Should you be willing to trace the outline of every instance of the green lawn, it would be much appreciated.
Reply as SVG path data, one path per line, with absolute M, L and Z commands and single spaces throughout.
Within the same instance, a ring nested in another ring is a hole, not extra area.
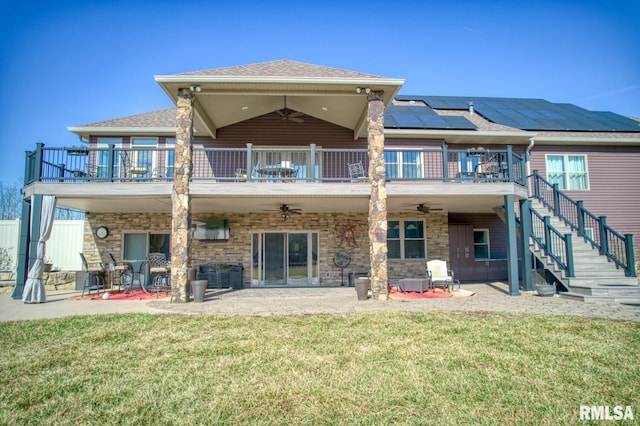
M 579 424 L 580 405 L 632 405 L 636 420 L 640 415 L 640 324 L 572 317 L 482 313 L 384 313 L 341 316 L 259 317 L 191 316 L 138 314 L 72 317 L 64 319 L 0 323 L 0 424 L 274 424 L 379 425 L 402 424 Z

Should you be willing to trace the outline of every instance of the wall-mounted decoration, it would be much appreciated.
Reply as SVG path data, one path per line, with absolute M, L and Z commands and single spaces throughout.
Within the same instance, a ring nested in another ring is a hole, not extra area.
M 359 238 L 358 226 L 353 224 L 349 221 L 336 224 L 335 229 L 335 236 L 337 245 L 342 248 L 351 248 L 358 247 L 357 239 Z
M 104 239 L 109 235 L 109 231 L 107 227 L 105 226 L 101 226 L 97 228 L 95 232 L 97 237 L 100 239 Z

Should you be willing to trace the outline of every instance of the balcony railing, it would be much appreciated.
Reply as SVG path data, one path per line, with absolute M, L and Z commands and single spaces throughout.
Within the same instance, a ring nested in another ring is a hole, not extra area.
M 317 147 L 313 144 L 304 148 L 263 148 L 247 144 L 246 148 L 193 148 L 191 181 L 240 182 L 296 182 L 305 183 L 336 182 L 351 182 L 359 178 L 349 174 L 349 164 L 362 163 L 366 175 L 369 161 L 367 149 L 329 149 Z M 37 143 L 37 149 L 26 153 L 26 168 L 25 183 L 38 182 L 152 182 L 172 181 L 174 174 L 174 150 L 170 148 L 124 148 L 113 145 L 103 148 L 74 147 L 70 148 L 49 148 Z M 386 178 L 391 181 L 484 182 L 514 182 L 525 186 L 525 166 L 523 156 L 513 153 L 509 145 L 503 150 L 456 150 L 444 145 L 440 148 L 401 149 L 385 148 Z

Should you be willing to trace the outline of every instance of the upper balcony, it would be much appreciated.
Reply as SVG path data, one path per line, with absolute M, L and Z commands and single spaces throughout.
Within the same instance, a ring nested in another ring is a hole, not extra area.
M 371 189 L 367 183 L 369 159 L 367 149 L 327 149 L 312 145 L 295 148 L 270 148 L 248 144 L 242 148 L 193 148 L 190 192 L 193 212 L 250 213 L 272 209 L 285 202 L 303 208 L 305 212 L 367 212 Z M 59 206 L 92 212 L 170 212 L 175 152 L 172 148 L 125 148 L 115 145 L 102 148 L 51 148 L 38 144 L 37 149 L 26 154 L 25 197 L 37 194 L 56 195 Z M 428 203 L 448 212 L 491 213 L 495 207 L 503 204 L 505 195 L 513 194 L 518 198 L 527 198 L 524 157 L 512 151 L 510 145 L 500 150 L 480 150 L 452 149 L 445 145 L 428 148 L 389 148 L 385 150 L 387 207 L 389 212 L 415 211 L 416 205 Z M 354 173 L 353 164 L 362 165 L 363 174 Z
M 246 148 L 193 148 L 191 182 L 211 182 L 235 184 L 249 182 L 269 184 L 277 182 L 300 183 L 329 183 L 367 181 L 368 151 L 363 149 L 333 149 L 319 148 L 312 144 L 304 148 L 261 148 L 248 143 Z M 173 180 L 175 152 L 173 148 L 127 148 L 111 145 L 106 148 L 50 148 L 38 143 L 37 149 L 26 154 L 25 184 L 36 182 L 69 183 L 100 182 L 104 183 L 123 182 L 131 183 L 148 182 L 169 182 Z M 384 151 L 387 182 L 450 182 L 467 183 L 490 182 L 509 182 L 524 186 L 526 173 L 523 156 L 513 152 L 509 145 L 503 150 L 450 149 L 447 145 L 437 148 L 389 148 Z M 363 174 L 356 173 L 358 166 L 362 164 Z

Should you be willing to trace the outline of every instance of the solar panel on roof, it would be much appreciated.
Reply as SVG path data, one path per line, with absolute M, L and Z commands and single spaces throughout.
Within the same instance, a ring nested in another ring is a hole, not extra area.
M 474 110 L 489 121 L 511 127 L 525 130 L 590 131 L 640 131 L 640 126 L 638 122 L 615 113 L 598 111 L 590 111 L 572 104 L 562 103 L 554 103 L 541 99 L 505 98 L 447 96 L 398 96 L 397 99 L 407 101 L 413 100 L 425 102 L 429 107 L 423 110 L 435 114 L 431 109 L 456 110 L 468 110 L 470 101 L 474 103 Z M 437 128 L 477 128 L 463 117 L 456 117 L 466 121 L 457 120 L 451 127 L 451 117 L 438 116 L 448 123 L 446 127 Z M 433 119 L 429 125 L 437 125 Z M 419 112 L 420 118 L 424 114 Z

